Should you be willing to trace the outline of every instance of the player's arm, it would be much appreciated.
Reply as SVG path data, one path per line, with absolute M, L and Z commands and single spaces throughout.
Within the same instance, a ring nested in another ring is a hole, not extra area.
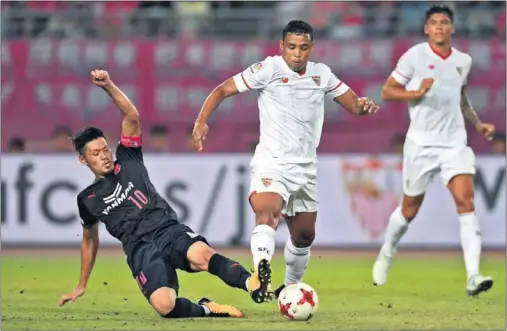
M 266 86 L 273 74 L 273 64 L 268 60 L 255 64 L 242 72 L 228 79 L 214 89 L 206 99 L 196 120 L 192 135 L 194 142 L 198 151 L 201 151 L 203 147 L 203 142 L 206 138 L 209 129 L 207 123 L 211 115 L 226 98 L 251 90 L 260 89 Z
M 95 262 L 99 246 L 98 220 L 91 215 L 79 198 L 78 199 L 79 214 L 82 220 L 83 232 L 81 247 L 81 268 L 78 286 L 71 292 L 62 296 L 59 301 L 59 305 L 63 305 L 68 302 L 73 302 L 78 298 L 84 294 Z
M 491 140 L 495 132 L 495 128 L 493 124 L 484 123 L 480 120 L 469 99 L 466 92 L 466 86 L 463 86 L 461 92 L 461 100 L 460 104 L 463 116 L 467 121 L 475 127 L 478 132 L 484 135 L 486 139 Z
M 139 137 L 141 133 L 139 113 L 136 108 L 126 95 L 116 86 L 109 76 L 106 70 L 93 70 L 91 74 L 94 83 L 106 91 L 122 114 L 123 115 L 122 128 L 122 132 L 121 130 L 122 137 Z
M 87 284 L 91 273 L 93 269 L 97 254 L 99 246 L 99 242 L 98 223 L 88 228 L 83 228 L 83 236 L 81 244 L 81 270 L 79 282 L 77 288 L 86 289 Z
M 378 111 L 379 107 L 375 105 L 371 99 L 367 98 L 359 98 L 353 90 L 343 82 L 338 79 L 332 72 L 326 88 L 326 96 L 331 97 L 335 102 L 339 104 L 343 107 L 349 112 L 355 115 L 361 116 L 370 113 L 374 113 Z
M 392 75 L 391 75 L 383 86 L 381 94 L 381 98 L 385 101 L 409 101 L 421 99 L 429 90 L 433 83 L 433 79 L 425 79 L 423 80 L 419 89 L 414 91 L 410 90 L 406 90 L 405 86 Z
M 405 87 L 408 82 L 413 78 L 415 71 L 415 65 L 417 61 L 416 55 L 412 49 L 403 54 L 400 58 L 395 69 L 391 74 L 387 81 L 384 85 L 381 94 L 381 98 L 385 101 L 411 101 L 421 99 L 429 90 L 433 83 L 433 79 L 423 79 L 420 88 L 417 90 L 407 90 Z

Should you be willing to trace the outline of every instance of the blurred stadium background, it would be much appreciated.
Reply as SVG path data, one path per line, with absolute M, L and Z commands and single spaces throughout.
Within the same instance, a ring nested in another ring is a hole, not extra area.
M 189 138 L 193 122 L 205 97 L 219 83 L 253 63 L 278 52 L 277 42 L 283 26 L 291 19 L 305 19 L 315 27 L 317 44 L 313 59 L 330 65 L 340 78 L 362 95 L 368 95 L 380 103 L 380 89 L 402 52 L 422 39 L 423 13 L 429 2 L 261 2 L 229 1 L 191 2 L 145 1 L 111 2 L 1 1 L 2 63 L 2 244 L 79 244 L 80 229 L 75 200 L 76 193 L 93 180 L 86 169 L 78 164 L 68 139 L 72 132 L 88 124 L 104 128 L 113 144 L 119 135 L 120 117 L 107 95 L 90 83 L 89 70 L 96 68 L 107 69 L 114 80 L 134 101 L 142 115 L 146 161 L 154 182 L 173 205 L 183 221 L 218 245 L 247 245 L 253 221 L 248 204 L 248 162 L 258 138 L 258 114 L 254 93 L 247 93 L 228 100 L 214 115 L 204 154 L 194 154 Z M 388 217 L 400 197 L 400 153 L 408 123 L 408 114 L 403 104 L 383 103 L 381 114 L 367 118 L 354 118 L 330 102 L 327 111 L 320 151 L 320 188 L 321 211 L 316 245 L 325 246 L 377 246 L 381 241 Z M 465 1 L 448 3 L 456 12 L 456 31 L 454 45 L 472 56 L 474 61 L 469 80 L 471 98 L 482 119 L 496 124 L 499 133 L 493 142 L 487 142 L 469 127 L 469 143 L 477 153 L 476 204 L 483 221 L 484 246 L 491 248 L 505 248 L 505 133 L 506 111 L 505 2 Z M 459 247 L 459 229 L 451 198 L 437 178 L 416 222 L 404 241 L 407 246 Z M 283 244 L 287 234 L 283 228 L 276 239 Z M 104 235 L 104 243 L 115 243 Z

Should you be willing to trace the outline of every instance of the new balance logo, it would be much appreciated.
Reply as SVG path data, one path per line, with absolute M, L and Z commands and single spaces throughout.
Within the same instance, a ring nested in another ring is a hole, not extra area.
M 134 187 L 134 185 L 130 181 L 122 194 L 122 185 L 118 183 L 115 189 L 111 195 L 107 197 L 103 198 L 104 202 L 108 205 L 107 206 L 103 211 L 102 214 L 107 215 L 108 215 L 110 211 L 120 205 L 121 203 L 127 199 L 129 193 Z

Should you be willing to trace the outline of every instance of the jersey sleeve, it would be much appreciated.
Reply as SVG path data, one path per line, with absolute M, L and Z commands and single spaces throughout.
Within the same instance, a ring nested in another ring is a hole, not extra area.
M 118 145 L 116 149 L 116 158 L 121 161 L 122 160 L 135 160 L 143 162 L 142 142 L 142 138 L 140 134 L 140 136 L 136 136 L 130 137 L 122 136 Z
M 274 65 L 270 57 L 265 60 L 254 64 L 242 72 L 234 76 L 233 79 L 237 89 L 241 93 L 251 90 L 256 90 L 261 89 L 267 86 L 271 79 L 274 73 Z
M 347 86 L 344 82 L 337 78 L 335 74 L 331 72 L 330 77 L 330 78 L 326 87 L 326 96 L 332 99 L 333 99 L 340 96 L 349 90 L 349 86 Z
M 96 224 L 98 223 L 98 218 L 94 217 L 89 211 L 88 209 L 83 202 L 81 196 L 78 196 L 78 201 L 77 199 L 78 205 L 79 215 L 81 219 L 81 223 L 82 227 L 87 229 L 91 228 Z
M 398 61 L 395 69 L 391 75 L 397 82 L 404 86 L 413 78 L 415 70 L 415 55 L 413 51 L 409 50 L 402 55 Z

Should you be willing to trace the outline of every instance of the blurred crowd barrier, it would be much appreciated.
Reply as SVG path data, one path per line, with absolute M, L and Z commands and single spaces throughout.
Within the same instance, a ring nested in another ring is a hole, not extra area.
M 2 92 L 2 150 L 13 152 L 70 152 L 71 147 L 67 138 L 74 131 L 85 125 L 95 125 L 103 128 L 112 142 L 119 138 L 120 116 L 105 93 L 90 83 L 89 70 L 101 67 L 109 71 L 113 79 L 136 104 L 142 116 L 146 151 L 183 154 L 192 150 L 189 136 L 196 116 L 207 94 L 223 80 L 270 55 L 279 53 L 277 42 L 284 24 L 291 19 L 306 19 L 316 28 L 317 44 L 312 60 L 327 63 L 336 74 L 359 94 L 369 96 L 382 105 L 381 113 L 373 117 L 353 117 L 331 101 L 326 104 L 326 118 L 319 153 L 399 153 L 408 124 L 406 106 L 401 103 L 381 103 L 380 89 L 402 53 L 414 44 L 424 40 L 422 30 L 425 2 L 154 2 L 71 2 L 36 1 L 30 2 L 2 2 L 1 20 L 3 41 L 1 46 Z M 499 134 L 493 143 L 488 143 L 471 128 L 469 132 L 470 145 L 479 153 L 505 154 L 505 116 L 506 112 L 505 79 L 505 2 L 457 2 L 450 5 L 456 10 L 456 34 L 454 45 L 472 56 L 474 61 L 468 81 L 471 100 L 483 120 L 493 122 L 498 128 Z M 258 141 L 258 112 L 254 92 L 228 99 L 214 114 L 205 153 L 249 153 Z

